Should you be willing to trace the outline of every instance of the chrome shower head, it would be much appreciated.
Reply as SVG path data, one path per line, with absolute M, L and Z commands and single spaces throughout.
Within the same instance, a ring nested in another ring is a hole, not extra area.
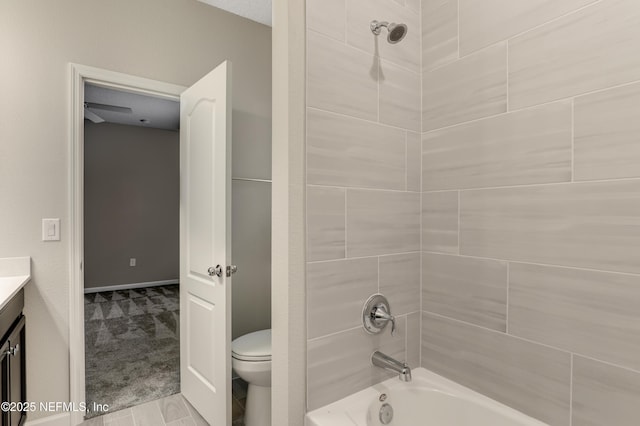
M 404 24 L 389 23 L 385 21 L 381 22 L 375 20 L 370 23 L 370 28 L 373 34 L 380 35 L 382 27 L 386 27 L 388 31 L 387 40 L 390 44 L 395 44 L 399 42 L 407 35 L 408 27 Z

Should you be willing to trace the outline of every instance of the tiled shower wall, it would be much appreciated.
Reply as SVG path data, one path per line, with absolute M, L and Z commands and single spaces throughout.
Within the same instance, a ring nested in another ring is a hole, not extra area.
M 552 425 L 638 425 L 640 412 L 640 3 L 636 0 L 573 0 L 523 1 L 501 0 L 422 0 L 422 365 Z
M 419 365 L 420 321 L 420 213 L 421 183 L 420 179 L 421 83 L 419 0 L 307 0 L 307 225 L 308 409 L 312 410 L 376 383 L 389 375 L 371 365 L 369 356 L 376 349 L 415 365 Z M 382 335 L 367 335 L 361 324 L 362 305 L 368 297 L 380 291 L 389 298 L 392 311 L 398 318 L 398 331 L 392 337 L 389 326 Z M 368 28 L 372 19 L 404 21 L 410 28 L 404 41 L 393 46 L 386 42 L 386 34 L 376 38 Z

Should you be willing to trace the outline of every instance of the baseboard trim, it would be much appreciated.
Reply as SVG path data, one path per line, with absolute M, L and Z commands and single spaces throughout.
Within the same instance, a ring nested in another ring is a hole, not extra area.
M 71 424 L 71 420 L 70 413 L 66 412 L 38 419 L 32 421 L 28 420 L 26 421 L 24 426 L 68 426 Z
M 167 280 L 135 283 L 114 285 L 110 286 L 94 287 L 85 287 L 84 292 L 85 294 L 89 293 L 93 293 L 107 291 L 111 291 L 132 289 L 148 287 L 168 285 L 175 284 L 179 284 L 179 279 L 173 279 L 171 280 Z

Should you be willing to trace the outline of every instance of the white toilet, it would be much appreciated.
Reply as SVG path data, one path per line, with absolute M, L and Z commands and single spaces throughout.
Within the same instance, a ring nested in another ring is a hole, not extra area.
M 271 426 L 271 329 L 253 332 L 239 337 L 232 342 L 232 365 L 237 374 L 248 383 L 248 389 L 246 401 L 244 421 L 245 426 Z

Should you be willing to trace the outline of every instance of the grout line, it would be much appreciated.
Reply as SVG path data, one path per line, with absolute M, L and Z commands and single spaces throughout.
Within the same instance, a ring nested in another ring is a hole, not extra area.
M 505 333 L 509 335 L 509 307 L 510 299 L 509 295 L 510 293 L 510 262 L 506 262 L 507 273 L 506 276 L 506 293 L 505 316 Z
M 576 9 L 566 12 L 549 20 L 515 34 L 508 37 L 495 42 L 490 45 L 496 44 L 503 41 L 508 41 L 516 38 L 525 34 L 529 32 L 534 31 L 546 25 L 551 24 L 566 17 L 579 12 L 590 7 L 594 6 L 603 1 L 604 0 L 596 0 L 596 1 L 580 7 Z M 461 56 L 462 59 L 489 46 L 486 46 L 480 48 Z
M 461 58 L 460 41 L 460 0 L 457 0 L 457 9 L 456 13 L 457 23 L 457 56 L 459 60 Z
M 514 339 L 533 344 L 537 346 L 545 347 L 551 349 L 571 355 L 571 351 L 537 341 L 532 340 L 516 335 L 510 334 L 506 334 L 502 331 L 491 328 L 455 318 L 434 312 L 428 311 L 424 311 L 424 313 L 443 319 L 460 324 L 479 329 L 486 331 L 486 332 L 495 333 L 508 338 Z
M 405 332 L 405 343 L 404 347 L 405 357 L 405 363 L 408 363 L 409 359 L 408 344 L 409 324 L 409 314 L 405 315 L 405 326 L 404 324 Z
M 376 64 L 377 62 L 376 72 L 377 78 L 376 76 L 377 90 L 377 118 L 376 122 L 380 124 L 380 112 L 381 108 L 380 101 L 381 103 L 380 96 L 380 80 L 381 80 L 380 76 L 382 64 L 380 58 L 377 58 Z
M 377 256 L 377 293 L 381 293 L 380 286 L 380 256 Z
M 359 329 L 363 327 L 361 323 L 357 326 L 352 327 L 345 329 L 344 329 L 324 335 L 311 338 L 307 339 L 307 342 L 314 342 L 323 339 L 335 336 L 341 334 L 345 333 Z
M 506 46 L 506 79 L 505 77 L 506 85 L 506 112 L 508 113 L 510 110 L 510 100 L 509 79 L 510 81 L 509 74 L 509 48 L 510 44 L 508 40 L 507 39 Z
M 607 365 L 611 367 L 622 369 L 640 375 L 640 369 L 636 369 L 589 356 L 584 354 L 571 352 L 570 350 L 551 345 L 512 334 L 506 334 L 500 331 L 483 326 L 430 311 L 423 311 L 423 314 L 426 314 L 453 322 L 475 328 L 481 329 L 488 332 L 495 333 L 514 339 L 565 353 L 572 357 L 576 356 Z
M 460 238 L 461 230 L 460 232 L 461 214 L 461 190 L 458 190 L 457 193 L 457 253 L 459 256 L 461 251 L 460 242 Z
M 572 424 L 573 418 L 573 391 L 574 361 L 574 355 L 572 352 L 570 360 L 570 377 L 569 400 L 569 426 L 573 425 Z
M 406 191 L 402 189 L 397 189 L 375 188 L 366 187 L 344 186 L 331 185 L 317 184 L 307 184 L 307 187 L 317 188 L 342 189 L 350 190 L 369 191 L 380 191 L 397 193 L 418 194 L 420 193 L 417 191 Z M 439 191 L 426 191 L 429 192 L 441 192 Z
M 443 252 L 438 252 L 430 250 L 422 251 L 423 254 L 427 254 L 445 256 L 454 256 L 473 259 L 485 260 L 497 262 L 509 262 L 515 264 L 531 265 L 550 268 L 569 269 L 579 271 L 612 274 L 634 277 L 640 276 L 640 273 L 625 272 L 588 268 L 555 264 L 550 264 L 535 262 L 519 260 L 487 257 Z
M 335 115 L 347 118 L 365 122 L 370 124 L 374 124 L 392 129 L 404 131 L 409 131 L 415 133 L 421 133 L 418 131 L 411 129 L 400 127 L 385 123 L 383 123 L 369 119 L 353 116 L 346 114 L 313 106 L 306 105 L 307 110 L 313 110 L 321 112 Z
M 423 191 L 423 193 L 435 193 L 461 191 L 486 191 L 512 189 L 529 188 L 557 186 L 564 186 L 569 185 L 573 186 L 589 184 L 610 183 L 634 181 L 640 181 L 640 176 L 638 177 L 612 178 L 608 179 L 581 180 L 573 182 L 569 181 L 538 183 L 533 183 L 514 185 L 510 185 L 486 187 L 466 188 L 455 188 Z M 397 192 L 399 190 L 388 190 Z M 368 188 L 360 188 L 364 190 Z
M 570 102 L 575 96 L 570 96 L 564 98 L 553 100 L 538 104 L 523 107 L 514 109 L 513 108 L 508 111 L 498 113 L 470 120 L 452 124 L 431 129 L 423 130 L 423 134 L 425 134 L 447 130 L 462 126 L 469 125 L 484 121 L 494 119 L 508 115 L 544 107 L 553 104 L 565 102 L 566 103 Z
M 334 262 L 346 261 L 366 259 L 371 259 L 379 257 L 388 257 L 404 255 L 413 254 L 420 254 L 420 250 L 411 251 L 394 253 L 377 254 L 366 256 L 359 256 L 344 258 L 328 259 L 324 260 L 310 261 L 305 262 L 308 264 L 316 264 Z
M 576 356 L 579 357 L 592 361 L 604 364 L 608 366 L 625 370 L 629 371 L 636 374 L 640 374 L 640 369 L 637 369 L 613 363 L 609 361 L 606 361 L 582 354 L 578 353 L 573 353 L 574 357 Z
M 346 46 L 349 46 L 348 41 L 348 30 L 347 32 L 348 26 L 348 2 L 345 0 L 344 3 L 344 39 L 343 41 Z
M 347 224 L 347 197 L 348 189 L 344 187 L 344 230 L 345 228 L 344 235 L 344 245 L 345 259 L 348 258 L 347 249 L 348 245 L 347 243 L 348 239 Z
M 575 97 L 571 103 L 571 182 L 575 182 L 575 159 L 574 161 L 575 153 Z
M 409 170 L 408 172 L 409 163 L 408 159 L 409 149 L 408 133 L 409 132 L 405 131 L 405 191 L 409 193 L 408 184 L 408 178 Z

